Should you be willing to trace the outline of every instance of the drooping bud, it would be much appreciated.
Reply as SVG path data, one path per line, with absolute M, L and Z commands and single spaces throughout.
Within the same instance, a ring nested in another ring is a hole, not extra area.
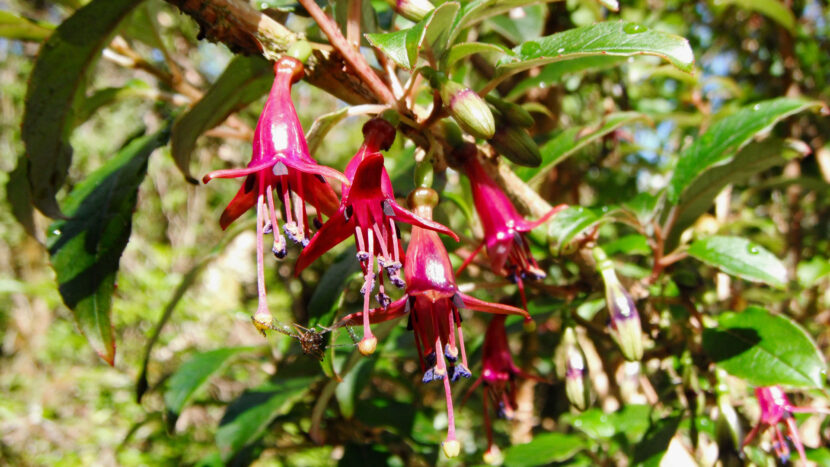
M 460 442 L 455 439 L 446 439 L 442 444 L 442 448 L 445 455 L 449 458 L 453 458 L 458 456 L 460 452 L 461 446 Z
M 505 125 L 499 125 L 499 128 L 488 142 L 495 148 L 497 152 L 512 162 L 521 166 L 534 167 L 538 167 L 542 161 L 542 157 L 538 146 L 525 129 L 513 126 Z
M 586 358 L 584 353 L 578 343 L 574 329 L 569 327 L 565 331 L 562 342 L 565 371 L 565 385 L 567 398 L 575 408 L 581 411 L 585 410 L 589 405 L 591 400 L 590 385 Z
M 524 128 L 528 128 L 532 126 L 535 121 L 530 113 L 520 105 L 511 102 L 505 101 L 497 97 L 488 94 L 485 99 L 506 121 L 507 124 Z
M 421 20 L 435 8 L 428 0 L 386 0 L 395 10 L 398 13 L 410 21 L 417 22 Z
M 597 268 L 603 279 L 605 286 L 606 302 L 610 319 L 610 333 L 619 346 L 625 358 L 631 361 L 638 361 L 642 358 L 643 350 L 642 332 L 639 314 L 633 300 L 628 292 L 622 285 L 616 275 L 613 264 L 602 249 L 598 246 L 593 248 L 592 252 L 597 264 Z
M 477 138 L 484 139 L 491 139 L 495 133 L 495 120 L 489 107 L 481 97 L 471 89 L 459 83 L 447 79 L 443 73 L 424 67 L 420 71 L 429 80 L 432 87 L 438 90 L 443 104 L 453 118 L 464 131 Z

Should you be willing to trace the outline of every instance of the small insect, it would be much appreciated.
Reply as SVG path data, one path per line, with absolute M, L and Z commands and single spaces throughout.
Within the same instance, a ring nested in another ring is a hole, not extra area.
M 283 324 L 272 326 L 272 329 L 299 341 L 302 350 L 305 355 L 315 358 L 321 361 L 324 359 L 324 353 L 327 348 L 334 347 L 339 347 L 339 345 L 326 346 L 326 341 L 325 334 L 333 330 L 320 326 L 320 330 L 313 328 L 307 328 L 296 323 L 292 323 L 291 327 Z M 350 327 L 346 329 L 355 346 L 359 339 L 356 334 Z

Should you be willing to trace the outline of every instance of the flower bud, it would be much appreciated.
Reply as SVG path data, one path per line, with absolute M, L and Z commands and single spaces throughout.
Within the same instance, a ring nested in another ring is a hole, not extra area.
M 461 446 L 460 442 L 455 439 L 446 439 L 442 444 L 442 448 L 445 455 L 449 458 L 453 458 L 458 456 L 460 452 Z
M 538 167 L 542 161 L 542 157 L 539 149 L 536 143 L 524 129 L 509 125 L 503 126 L 502 125 L 488 141 L 496 150 L 500 154 L 512 162 L 521 166 L 534 167 Z
M 610 318 L 610 333 L 619 346 L 626 359 L 636 362 L 642 358 L 643 352 L 642 332 L 639 314 L 631 296 L 618 280 L 611 261 L 600 247 L 595 247 L 592 252 L 597 262 L 597 267 L 603 279 L 605 286 L 606 301 Z
M 562 344 L 564 347 L 565 369 L 565 385 L 567 398 L 575 408 L 581 411 L 585 410 L 590 403 L 591 398 L 590 389 L 590 383 L 585 355 L 578 343 L 573 328 L 567 328 L 564 334 Z
M 376 350 L 377 344 L 377 338 L 374 336 L 370 336 L 368 337 L 364 337 L 358 344 L 358 349 L 361 354 L 365 356 L 371 355 Z
M 477 138 L 484 139 L 492 138 L 495 133 L 495 123 L 493 115 L 489 107 L 477 93 L 459 83 L 447 79 L 444 74 L 423 66 L 420 71 L 430 82 L 431 86 L 439 91 L 442 102 L 453 118 L 464 131 Z
M 398 13 L 410 21 L 417 22 L 421 20 L 435 8 L 428 0 L 386 0 L 395 10 Z
M 506 121 L 509 125 L 525 128 L 531 127 L 535 122 L 530 113 L 520 105 L 511 102 L 505 101 L 497 97 L 488 94 L 485 99 Z

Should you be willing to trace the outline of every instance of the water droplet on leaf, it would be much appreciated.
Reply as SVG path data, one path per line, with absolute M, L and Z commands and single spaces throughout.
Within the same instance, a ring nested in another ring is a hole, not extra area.
M 752 243 L 751 243 L 747 245 L 747 250 L 749 254 L 753 255 L 757 255 L 760 251 L 759 247 L 756 245 Z
M 541 48 L 537 42 L 533 41 L 528 41 L 522 45 L 521 50 L 522 55 L 533 57 L 538 56 L 541 51 Z
M 628 34 L 635 34 L 645 32 L 647 29 L 647 27 L 634 23 L 629 23 L 624 26 L 623 30 Z

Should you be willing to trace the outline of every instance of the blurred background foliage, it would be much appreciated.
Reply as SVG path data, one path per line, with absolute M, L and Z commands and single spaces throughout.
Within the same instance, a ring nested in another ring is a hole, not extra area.
M 532 135 L 540 146 L 564 133 L 573 138 L 595 133 L 609 112 L 637 112 L 632 118 L 577 147 L 553 170 L 516 169 L 551 204 L 567 203 L 595 214 L 577 230 L 595 234 L 637 299 L 649 344 L 642 364 L 625 362 L 605 331 L 603 284 L 573 255 L 557 255 L 556 233 L 534 232 L 532 249 L 550 275 L 543 286 L 531 288 L 529 308 L 539 327 L 535 334 L 522 333 L 521 319 L 507 320 L 515 360 L 554 384 L 522 384 L 522 399 L 532 410 L 511 422 L 495 422 L 496 444 L 507 450 L 507 464 L 621 465 L 684 460 L 704 465 L 771 464 L 769 443 L 747 447 L 743 461 L 727 440 L 738 439 L 758 420 L 750 385 L 717 369 L 701 348 L 700 327 L 711 327 L 721 312 L 760 304 L 804 327 L 824 356 L 828 348 L 830 313 L 830 120 L 815 113 L 800 113 L 769 130 L 774 136 L 795 138 L 812 153 L 749 176 L 691 222 L 683 244 L 715 234 L 744 236 L 782 260 L 789 280 L 780 289 L 728 277 L 689 257 L 673 263 L 660 281 L 645 283 L 653 268 L 651 216 L 681 153 L 708 128 L 745 105 L 781 96 L 830 100 L 830 8 L 823 0 L 707 1 L 639 0 L 620 2 L 619 13 L 605 8 L 617 2 L 569 0 L 519 8 L 486 20 L 477 28 L 475 40 L 513 47 L 528 40 L 604 20 L 624 19 L 687 38 L 695 54 L 695 72 L 687 75 L 655 57 L 625 58 L 583 70 L 538 69 L 509 77 L 496 92 L 528 107 L 535 119 Z M 257 463 L 264 465 L 389 465 L 476 464 L 486 448 L 479 390 L 461 407 L 471 381 L 455 384 L 461 459 L 449 460 L 439 453 L 447 420 L 439 388 L 421 384 L 412 336 L 401 322 L 380 327 L 381 344 L 373 358 L 358 359 L 346 332 L 336 332 L 333 365 L 345 379 L 339 385 L 323 375 L 316 361 L 304 355 L 297 340 L 278 333 L 260 337 L 249 320 L 256 307 L 253 216 L 248 214 L 225 233 L 216 221 L 239 184 L 217 181 L 208 186 L 187 184 L 165 145 L 150 156 L 147 176 L 139 187 L 132 234 L 120 262 L 112 316 L 118 350 L 111 368 L 92 351 L 60 298 L 44 244 L 50 220 L 33 212 L 34 237 L 12 216 L 14 188 L 0 192 L 0 393 L 0 462 L 9 465 L 127 465 Z M 199 40 L 199 26 L 167 2 L 147 0 L 119 27 L 118 36 L 90 70 L 85 90 L 89 107 L 70 136 L 75 155 L 60 200 L 144 128 L 155 131 L 197 99 L 168 78 L 171 62 L 179 65 L 182 80 L 199 94 L 210 88 L 234 57 L 225 45 Z M 28 78 L 42 41 L 86 0 L 0 0 L 0 184 L 7 187 L 24 149 L 20 134 Z M 317 288 L 345 289 L 339 316 L 360 309 L 359 282 L 323 275 L 351 258 L 348 242 L 293 278 L 294 248 L 286 260 L 266 269 L 269 307 L 280 322 L 305 324 L 322 310 L 309 308 Z M 264 103 L 264 94 L 196 141 L 190 169 L 196 178 L 214 169 L 246 164 L 250 156 L 250 132 Z M 575 322 L 590 370 L 594 407 L 581 413 L 569 407 L 557 354 L 563 328 Z M 454 171 L 436 179 L 446 193 L 435 217 L 469 239 L 478 237 L 481 227 L 460 208 L 471 209 L 468 184 Z M 349 117 L 333 127 L 314 154 L 319 162 L 341 170 L 362 141 L 362 117 Z M 475 264 L 458 282 L 482 299 L 518 303 L 516 288 Z M 295 86 L 294 101 L 306 130 L 321 115 L 343 109 L 343 102 L 303 82 Z M 411 190 L 414 144 L 400 135 L 385 161 L 400 198 Z M 827 466 L 828 423 L 819 417 L 798 415 L 810 459 Z M 269 0 L 251 2 L 294 30 L 325 40 L 293 3 Z M 451 77 L 478 90 L 489 81 L 495 60 L 483 53 L 456 64 Z M 479 363 L 487 318 L 464 314 L 470 361 Z M 623 203 L 642 206 L 640 228 L 611 220 Z M 815 387 L 796 399 L 827 406 L 826 390 Z M 372 2 L 379 24 L 388 26 L 393 11 L 383 2 Z M 723 422 L 723 400 L 740 411 L 738 423 Z M 244 409 L 271 403 L 259 416 Z M 121 90 L 110 98 L 98 92 L 109 88 Z M 427 103 L 432 99 L 426 88 L 418 99 Z M 150 65 L 137 67 L 131 52 Z M 179 374 L 189 364 L 191 379 Z

